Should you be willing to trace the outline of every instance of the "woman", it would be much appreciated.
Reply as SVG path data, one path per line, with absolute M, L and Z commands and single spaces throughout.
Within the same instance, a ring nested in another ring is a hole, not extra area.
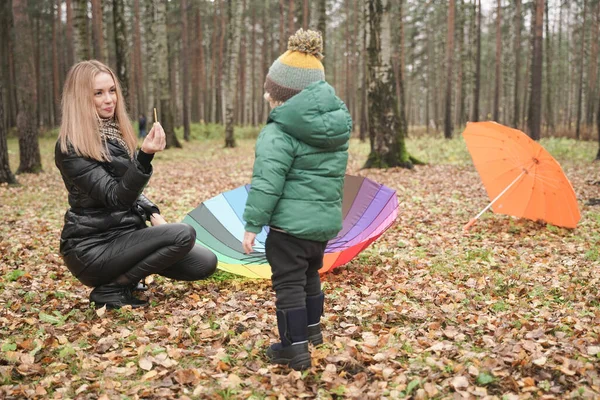
M 71 68 L 65 82 L 62 101 L 62 122 L 55 150 L 55 161 L 67 189 L 70 208 L 65 215 L 60 247 L 60 251 L 69 270 L 84 284 L 93 288 L 89 298 L 97 307 L 118 308 L 125 305 L 140 307 L 148 303 L 133 296 L 132 292 L 145 277 L 155 273 L 174 279 L 192 281 L 208 277 L 215 271 L 217 262 L 215 255 L 208 250 L 195 245 L 195 230 L 187 224 L 167 224 L 156 205 L 147 199 L 142 193 L 152 174 L 151 162 L 155 153 L 164 150 L 166 141 L 164 131 L 159 123 L 155 123 L 136 154 L 137 140 L 126 110 L 120 85 L 113 71 L 99 61 L 92 60 L 78 63 Z M 153 227 L 146 227 L 146 221 L 150 222 Z

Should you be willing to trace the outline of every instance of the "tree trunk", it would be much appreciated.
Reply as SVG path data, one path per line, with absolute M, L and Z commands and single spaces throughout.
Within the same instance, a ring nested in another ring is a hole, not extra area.
M 494 101 L 493 110 L 493 121 L 499 122 L 500 94 L 501 74 L 502 52 L 502 36 L 501 13 L 501 0 L 497 0 L 497 7 L 496 30 L 496 52 L 495 75 Z
M 87 0 L 73 0 L 74 24 L 74 47 L 75 61 L 78 62 L 84 60 L 89 60 L 91 55 L 88 39 L 89 35 L 88 27 Z
M 146 108 L 144 85 L 145 80 L 144 75 L 142 61 L 141 34 L 140 20 L 141 16 L 139 0 L 134 0 L 134 24 L 133 28 L 134 42 L 134 62 L 135 80 L 137 91 L 137 98 L 133 100 L 141 114 Z M 137 118 L 139 116 L 135 115 L 133 116 Z
M 521 12 L 522 7 L 521 0 L 515 0 L 516 11 L 514 17 L 515 33 L 513 49 L 515 56 L 515 66 L 514 89 L 513 119 L 512 124 L 513 128 L 518 129 L 520 118 L 520 89 L 519 85 L 520 79 L 520 72 L 521 64 L 520 66 L 521 43 L 521 23 L 522 19 Z
M 597 77 L 598 57 L 599 47 L 597 38 L 600 37 L 599 23 L 600 13 L 600 3 L 596 2 L 593 9 L 592 18 L 591 37 L 595 38 L 597 39 L 591 41 L 591 49 L 588 74 L 588 81 L 589 83 L 587 97 L 586 126 L 593 127 L 594 110 L 596 109 L 595 105 L 597 100 Z M 547 58 L 547 62 L 549 62 L 550 58 Z
M 58 50 L 58 39 L 60 36 L 60 25 L 63 23 L 60 20 L 60 12 L 61 0 L 57 0 L 56 9 L 57 15 L 56 19 L 53 12 L 52 35 L 52 101 L 54 116 L 54 120 L 56 125 L 60 124 L 60 93 L 61 89 L 60 84 L 60 76 Z M 54 5 L 51 9 L 54 10 Z
M 2 79 L 0 79 L 0 183 L 17 184 L 15 177 L 10 169 L 8 153 L 7 140 L 8 133 L 4 123 L 4 105 L 3 94 L 4 90 L 3 83 Z
M 288 39 L 291 35 L 293 35 L 296 30 L 295 27 L 294 15 L 295 11 L 295 0 L 289 0 L 288 15 L 288 31 L 287 35 Z
M 322 36 L 323 49 L 323 53 L 325 57 L 323 60 L 325 71 L 327 73 L 329 65 L 327 54 L 327 30 L 327 0 L 318 0 L 317 4 L 319 17 L 318 20 L 317 28 L 320 32 Z
M 452 113 L 452 92 L 453 70 L 454 48 L 454 35 L 455 13 L 456 6 L 455 4 L 455 0 L 449 0 L 449 5 L 447 25 L 446 61 L 447 75 L 446 83 L 445 104 L 444 138 L 451 139 L 453 134 Z
M 223 6 L 226 0 L 221 0 L 219 3 L 220 11 L 221 15 L 220 22 L 221 29 L 219 43 L 218 62 L 217 79 L 216 88 L 217 96 L 218 122 L 225 124 L 226 114 L 225 116 L 226 111 L 224 101 L 225 92 L 223 85 L 223 76 L 225 67 L 224 62 L 225 40 L 227 34 L 226 23 L 226 14 Z
M 159 108 L 159 97 L 156 92 L 158 87 L 159 78 L 158 77 L 158 69 L 157 64 L 160 60 L 155 60 L 155 62 L 145 62 L 147 79 L 145 79 L 147 99 L 145 113 L 147 117 L 147 124 L 150 125 L 150 121 L 155 122 L 154 117 L 154 108 Z M 155 12 L 156 10 L 156 0 L 153 0 L 145 2 L 144 15 L 145 34 L 149 37 L 155 38 L 157 33 Z M 155 40 L 145 40 L 145 48 L 146 54 L 156 54 L 156 45 Z
M 124 0 L 113 0 L 113 10 L 116 56 L 116 73 L 121 85 L 126 104 L 128 109 L 131 107 L 131 100 L 129 96 L 129 83 L 128 48 L 127 31 L 125 17 Z
M 476 40 L 475 73 L 475 78 L 473 96 L 473 104 L 471 120 L 475 122 L 479 121 L 479 105 L 481 74 L 481 14 L 482 16 L 481 7 L 481 0 L 477 0 L 477 25 Z
M 105 62 L 103 55 L 104 44 L 103 21 L 103 12 L 101 2 L 103 0 L 92 0 L 92 26 L 94 50 L 94 57 L 101 62 Z
M 587 0 L 583 0 L 583 24 L 581 28 L 580 57 L 579 81 L 577 103 L 577 109 L 576 132 L 576 139 L 579 140 L 581 136 L 580 127 L 581 129 L 582 109 L 583 85 L 583 73 L 585 61 L 585 31 L 587 20 Z M 593 40 L 597 40 L 596 38 Z
M 15 42 L 19 44 L 14 47 L 18 109 L 17 120 L 17 126 L 19 134 L 19 141 L 20 163 L 17 173 L 39 173 L 42 169 L 40 151 L 39 147 L 36 114 L 37 97 L 35 73 L 33 54 L 33 43 L 32 28 L 27 8 L 27 0 L 12 0 Z
M 74 37 L 73 4 L 73 0 L 66 0 L 66 35 L 67 57 L 67 63 L 69 68 L 74 64 L 75 60 Z
M 236 144 L 234 134 L 234 121 L 236 91 L 238 86 L 238 72 L 239 64 L 238 59 L 240 51 L 240 33 L 243 9 L 243 2 L 237 1 L 235 5 L 228 1 L 229 24 L 227 33 L 228 37 L 227 78 L 227 93 L 225 101 L 226 105 L 225 147 L 233 148 Z
M 362 25 L 363 29 L 362 36 L 362 45 L 360 55 L 362 68 L 361 69 L 361 97 L 360 120 L 360 126 L 359 137 L 361 141 L 365 141 L 368 133 L 367 99 L 368 82 L 367 81 L 368 77 L 367 64 L 367 46 L 368 26 L 368 22 L 366 17 L 368 9 L 368 4 L 364 3 L 363 5 L 364 9 L 362 15 Z
M 533 46 L 531 61 L 531 90 L 529 106 L 528 119 L 529 136 L 536 141 L 540 139 L 542 96 L 542 78 L 543 56 L 542 42 L 543 30 L 544 0 L 536 0 L 535 17 L 533 24 L 534 29 Z
M 398 166 L 411 169 L 413 165 L 404 143 L 405 127 L 404 116 L 398 112 L 398 101 L 395 90 L 394 74 L 392 66 L 390 8 L 392 0 L 368 0 L 369 45 L 368 49 L 369 65 L 369 91 L 368 95 L 369 103 L 369 133 L 371 145 L 371 151 L 364 168 L 384 168 Z
M 545 48 L 546 64 L 546 89 L 545 87 L 546 95 L 546 122 L 551 136 L 555 130 L 554 122 L 553 101 L 553 92 L 554 94 L 552 75 L 552 49 L 550 39 L 548 3 L 547 1 L 545 5 L 546 21 L 546 44 Z
M 303 0 L 302 26 L 304 30 L 307 30 L 309 26 L 310 20 L 310 11 L 309 0 Z
M 237 104 L 234 110 L 234 121 L 238 124 L 245 125 L 246 121 L 245 114 L 246 116 L 246 73 L 246 63 L 247 65 L 246 56 L 246 37 L 245 32 L 243 29 L 246 25 L 245 16 L 244 18 L 246 7 L 246 0 L 242 0 L 241 21 L 239 29 L 240 43 L 238 84 L 239 90 L 235 92 L 239 94 L 239 98 L 236 104 Z
M 182 66 L 181 73 L 182 97 L 182 112 L 184 135 L 184 140 L 189 142 L 190 138 L 189 96 L 189 73 L 188 68 L 189 60 L 188 53 L 189 55 L 188 36 L 188 17 L 187 19 L 188 11 L 187 0 L 181 0 L 181 24 L 182 22 L 181 31 L 181 46 L 182 44 L 181 59 Z
M 279 24 L 279 53 L 282 54 L 285 50 L 286 39 L 285 34 L 285 11 L 284 0 L 279 0 L 279 9 L 280 13 Z
M 257 126 L 257 117 L 256 113 L 257 109 L 256 104 L 257 99 L 256 86 L 257 81 L 256 72 L 256 7 L 251 7 L 251 74 L 250 80 L 251 88 L 251 101 L 250 122 L 252 126 Z
M 155 22 L 156 32 L 154 38 L 156 45 L 156 54 L 161 54 L 163 57 L 157 57 L 156 61 L 158 65 L 158 87 L 160 99 L 160 122 L 163 127 L 166 134 L 166 148 L 175 147 L 182 148 L 175 134 L 174 127 L 173 107 L 169 84 L 169 72 L 168 57 L 163 56 L 168 54 L 167 19 L 166 0 L 158 0 L 155 4 L 156 8 L 155 14 L 156 18 Z
M 463 0 L 459 0 L 459 10 L 457 22 L 458 22 L 458 27 L 457 31 L 458 35 L 458 54 L 457 77 L 456 97 L 456 101 L 455 124 L 461 126 L 464 122 L 464 59 L 465 17 L 466 13 Z

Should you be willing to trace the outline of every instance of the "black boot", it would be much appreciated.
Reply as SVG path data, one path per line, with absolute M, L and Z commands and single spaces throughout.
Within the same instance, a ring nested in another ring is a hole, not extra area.
M 308 341 L 314 345 L 318 345 L 323 343 L 323 338 L 321 330 L 320 320 L 323 313 L 325 295 L 322 291 L 319 295 L 306 297 L 307 314 L 308 332 Z
M 308 347 L 307 320 L 307 312 L 306 308 L 298 308 L 287 310 L 277 310 L 277 320 L 281 343 L 277 343 L 272 345 L 268 348 L 266 353 L 270 363 L 275 364 L 287 365 L 295 370 L 304 370 L 311 367 L 311 359 Z
M 145 283 L 145 279 L 143 279 L 138 282 L 131 285 L 132 291 L 145 291 L 148 289 L 148 285 Z
M 94 302 L 97 309 L 105 305 L 109 309 L 119 308 L 123 306 L 130 305 L 134 308 L 145 306 L 149 302 L 138 299 L 132 295 L 132 290 L 131 285 L 125 285 L 125 286 L 114 283 L 103 285 L 94 288 L 90 295 L 90 302 Z

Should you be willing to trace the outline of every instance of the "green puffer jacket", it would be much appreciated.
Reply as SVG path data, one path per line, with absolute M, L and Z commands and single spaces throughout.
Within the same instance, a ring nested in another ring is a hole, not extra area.
M 352 126 L 352 119 L 345 104 L 336 96 L 333 88 L 323 80 L 312 84 L 280 106 L 271 111 L 266 125 L 260 133 L 256 145 L 252 183 L 243 217 L 246 222 L 246 231 L 257 233 L 266 225 L 274 226 L 298 238 L 325 242 L 335 237 L 342 228 L 342 198 L 345 172 L 348 158 L 348 143 Z

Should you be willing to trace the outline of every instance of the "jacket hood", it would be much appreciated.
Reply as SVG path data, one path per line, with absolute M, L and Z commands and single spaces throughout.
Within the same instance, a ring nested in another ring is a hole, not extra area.
M 324 81 L 319 81 L 311 84 L 302 91 L 271 111 L 268 122 L 275 122 L 286 133 L 311 146 L 325 149 L 338 147 L 348 141 L 352 127 L 351 117 L 346 106 L 335 94 L 334 88 Z

